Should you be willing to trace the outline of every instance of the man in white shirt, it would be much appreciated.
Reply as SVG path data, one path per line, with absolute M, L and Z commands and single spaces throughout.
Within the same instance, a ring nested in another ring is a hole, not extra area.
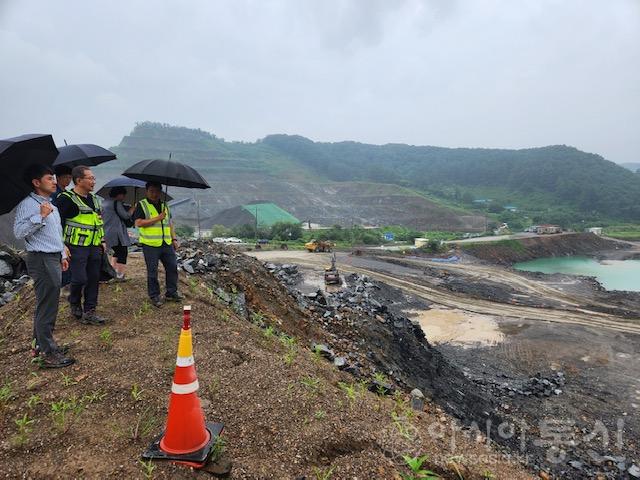
M 70 366 L 76 361 L 66 355 L 66 349 L 58 346 L 53 336 L 58 309 L 61 283 L 61 272 L 68 269 L 67 253 L 62 238 L 62 229 L 60 217 L 56 207 L 50 203 L 50 195 L 56 191 L 56 180 L 52 170 L 44 165 L 35 164 L 26 169 L 24 181 L 32 186 L 33 191 L 17 205 L 14 227 L 14 235 L 19 239 L 24 239 L 27 252 L 26 261 L 28 272 L 34 281 L 34 287 L 36 298 L 36 309 L 34 317 L 34 329 L 35 351 L 43 368 L 58 368 Z

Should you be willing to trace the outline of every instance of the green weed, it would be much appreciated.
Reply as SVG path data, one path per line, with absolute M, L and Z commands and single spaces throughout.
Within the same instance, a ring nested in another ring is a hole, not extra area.
M 153 473 L 156 468 L 156 466 L 150 458 L 148 461 L 139 460 L 143 474 L 145 478 L 145 479 L 149 480 L 153 478 Z
M 258 325 L 262 325 L 264 323 L 265 315 L 261 312 L 257 311 L 252 313 L 250 318 L 251 322 Z
M 410 474 L 401 474 L 402 480 L 420 480 L 424 479 L 429 480 L 437 479 L 441 478 L 437 474 L 430 470 L 426 470 L 421 467 L 428 458 L 426 455 L 419 457 L 411 457 L 407 455 L 404 455 L 403 458 L 407 466 L 411 472 Z
M 32 394 L 29 398 L 27 402 L 27 405 L 29 409 L 33 409 L 34 408 L 38 405 L 43 403 L 40 396 L 36 394 Z
M 343 382 L 338 382 L 338 386 L 345 394 L 351 407 L 355 402 L 359 395 L 359 390 L 356 384 L 350 384 Z
M 130 394 L 135 402 L 142 400 L 142 394 L 144 390 L 139 387 L 138 384 L 133 384 Z
M 265 337 L 270 339 L 274 337 L 276 335 L 275 332 L 274 328 L 270 325 L 266 327 L 262 332 Z
M 314 417 L 319 420 L 326 418 L 326 412 L 322 410 L 318 410 L 314 413 Z
M 320 379 L 308 376 L 304 379 L 300 380 L 300 383 L 305 387 L 312 393 L 317 393 L 320 385 L 321 384 L 321 380 Z
M 160 426 L 160 423 L 158 419 L 151 411 L 151 407 L 146 407 L 138 416 L 136 423 L 130 429 L 130 433 L 131 439 L 136 440 L 148 436 Z
M 83 403 L 77 400 L 75 396 L 70 398 L 51 403 L 51 416 L 55 428 L 62 433 L 66 432 L 70 426 L 70 420 L 71 420 L 81 414 L 84 409 Z
M 18 433 L 15 438 L 15 442 L 19 445 L 23 445 L 27 443 L 29 434 L 32 431 L 31 426 L 35 421 L 28 418 L 28 414 L 25 413 L 23 416 L 14 420 L 15 423 L 18 428 Z
M 107 396 L 107 392 L 102 392 L 99 390 L 97 390 L 83 396 L 80 401 L 83 405 L 96 403 L 97 402 L 101 401 Z
M 100 339 L 103 344 L 108 347 L 111 347 L 113 343 L 113 338 L 112 333 L 108 328 L 104 328 L 101 332 L 99 336 Z
M 406 417 L 399 416 L 394 410 L 391 413 L 393 424 L 400 434 L 402 436 L 408 440 L 413 440 L 414 436 L 409 427 L 408 421 L 407 421 Z
M 4 407 L 13 399 L 15 395 L 12 390 L 10 382 L 6 381 L 4 385 L 0 389 L 0 407 Z
M 62 383 L 64 387 L 67 387 L 72 386 L 78 384 L 78 381 L 77 381 L 72 377 L 69 375 L 64 374 L 66 373 L 62 373 Z
M 189 280 L 189 287 L 192 294 L 196 294 L 197 293 L 198 285 L 199 283 L 197 279 L 193 277 L 192 276 Z
M 223 454 L 225 450 L 226 444 L 225 440 L 220 436 L 216 436 L 212 449 L 211 457 L 211 461 L 215 462 L 220 459 Z
M 316 480 L 329 480 L 331 477 L 335 468 L 336 467 L 332 467 L 325 469 L 321 469 L 317 467 L 313 467 L 313 472 L 315 476 Z

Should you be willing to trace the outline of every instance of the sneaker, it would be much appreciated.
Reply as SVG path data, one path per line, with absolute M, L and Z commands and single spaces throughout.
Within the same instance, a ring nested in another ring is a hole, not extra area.
M 83 312 L 81 304 L 71 304 L 70 302 L 70 311 L 73 316 L 77 319 L 81 319 L 83 316 Z
M 115 276 L 115 281 L 118 282 L 126 282 L 127 280 L 124 273 L 117 273 L 116 278 Z
M 163 302 L 160 297 L 153 297 L 149 299 L 151 300 L 150 301 L 153 306 L 158 308 L 162 306 L 163 304 Z
M 185 299 L 185 296 L 179 292 L 175 292 L 174 294 L 168 295 L 170 294 L 165 295 L 165 297 L 166 301 L 179 302 Z
M 101 325 L 105 324 L 106 320 L 105 318 L 100 316 L 95 313 L 95 310 L 91 310 L 93 311 L 85 312 L 80 322 L 84 324 L 95 325 Z
M 40 355 L 40 368 L 61 368 L 69 366 L 75 363 L 75 358 L 67 357 L 58 351 L 48 354 Z

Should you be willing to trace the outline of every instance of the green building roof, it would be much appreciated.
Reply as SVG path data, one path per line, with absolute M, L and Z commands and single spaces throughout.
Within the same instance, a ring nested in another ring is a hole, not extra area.
M 272 203 L 260 203 L 256 204 L 242 205 L 242 209 L 246 211 L 255 218 L 257 215 L 258 225 L 260 226 L 269 227 L 278 222 L 301 223 L 298 219 L 283 209 Z

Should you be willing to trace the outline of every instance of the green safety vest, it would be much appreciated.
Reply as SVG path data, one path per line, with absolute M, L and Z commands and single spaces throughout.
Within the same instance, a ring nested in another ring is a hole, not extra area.
M 172 240 L 170 224 L 170 213 L 166 203 L 162 202 L 162 209 L 166 214 L 165 219 L 150 226 L 146 227 L 138 227 L 139 233 L 139 244 L 155 247 L 161 247 L 164 241 L 167 245 L 172 245 Z M 160 215 L 154 205 L 145 198 L 139 202 L 145 216 L 145 219 L 149 219 L 158 215 Z
M 90 193 L 97 211 L 95 211 L 85 203 L 81 196 L 73 191 L 65 191 L 60 194 L 68 197 L 77 205 L 79 212 L 74 218 L 65 219 L 64 238 L 64 243 L 75 246 L 100 246 L 104 236 L 103 220 L 98 212 L 100 209 L 100 202 L 97 196 Z

